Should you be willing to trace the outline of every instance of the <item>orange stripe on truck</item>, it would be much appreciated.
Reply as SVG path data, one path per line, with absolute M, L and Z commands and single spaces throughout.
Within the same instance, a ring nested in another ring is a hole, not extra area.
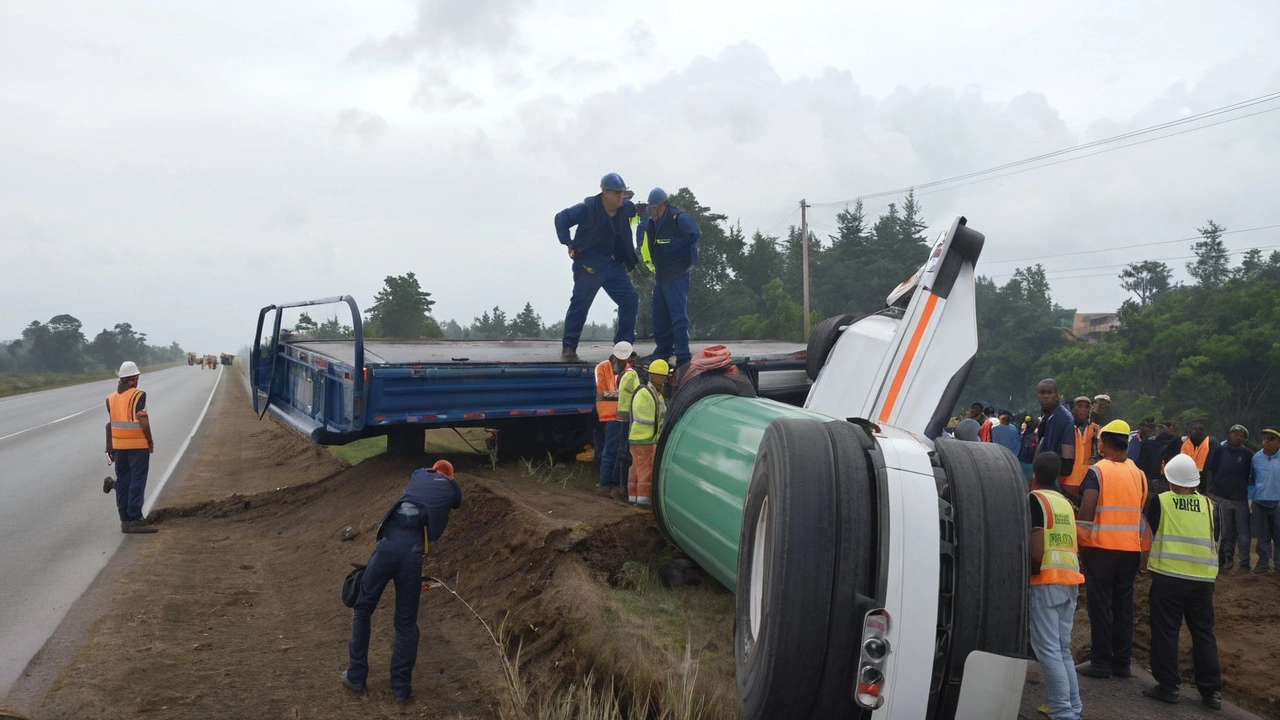
M 938 300 L 938 295 L 929 293 L 919 320 L 913 332 L 902 359 L 895 373 L 886 399 L 879 416 L 879 422 L 887 424 L 898 398 L 908 371 L 918 349 L 922 337 L 930 321 Z

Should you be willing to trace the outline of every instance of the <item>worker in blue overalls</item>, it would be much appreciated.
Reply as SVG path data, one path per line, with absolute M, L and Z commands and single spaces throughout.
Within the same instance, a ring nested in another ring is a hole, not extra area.
M 395 639 L 390 665 L 390 684 L 395 702 L 404 704 L 412 695 L 412 678 L 419 642 L 417 619 L 421 589 L 423 557 L 430 543 L 436 542 L 445 530 L 451 510 L 460 507 L 462 497 L 450 461 L 438 460 L 431 469 L 421 468 L 413 471 L 401 497 L 388 509 L 376 534 L 377 543 L 361 582 L 359 595 L 354 606 L 352 635 L 349 644 L 349 666 L 341 675 L 342 683 L 353 692 L 364 692 L 369 669 L 367 659 L 371 628 L 371 617 L 387 584 L 394 581 L 395 591 L 394 629 Z
M 638 295 L 627 273 L 635 267 L 635 255 L 631 245 L 631 220 L 636 214 L 636 207 L 630 200 L 631 192 L 617 173 L 609 173 L 602 178 L 600 184 L 601 192 L 556 214 L 554 222 L 559 242 L 567 247 L 573 266 L 574 285 L 565 321 L 561 359 L 566 362 L 579 362 L 576 349 L 592 303 L 599 290 L 603 289 L 618 306 L 618 318 L 614 341 L 634 343 L 638 303 Z M 577 226 L 571 240 L 569 229 Z
M 669 204 L 667 192 L 656 186 L 648 195 L 649 220 L 637 228 L 637 245 L 641 259 L 656 276 L 651 308 L 656 349 L 649 358 L 669 360 L 674 353 L 678 368 L 690 361 L 688 303 L 690 270 L 696 264 L 700 229 L 692 216 Z

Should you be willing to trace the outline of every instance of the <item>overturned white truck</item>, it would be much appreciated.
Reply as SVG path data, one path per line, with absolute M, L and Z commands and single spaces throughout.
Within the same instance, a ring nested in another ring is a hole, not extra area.
M 722 376 L 698 376 L 681 388 L 671 404 L 655 467 L 654 500 L 658 522 L 676 544 L 736 595 L 736 655 L 740 710 L 743 719 L 1016 719 L 1026 670 L 1028 491 L 1016 458 L 998 445 L 958 442 L 942 435 L 977 349 L 974 268 L 985 238 L 958 217 L 939 235 L 920 271 L 889 294 L 885 310 L 860 318 L 837 316 L 818 325 L 808 344 L 808 371 L 814 382 L 803 409 L 753 396 L 750 385 Z

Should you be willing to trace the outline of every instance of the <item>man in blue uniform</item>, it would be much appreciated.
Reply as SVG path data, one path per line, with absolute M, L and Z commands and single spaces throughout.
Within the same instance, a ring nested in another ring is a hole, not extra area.
M 651 309 L 656 348 L 650 358 L 668 360 L 674 353 L 677 367 L 681 367 L 691 360 L 689 345 L 689 321 L 687 309 L 690 277 L 689 272 L 696 263 L 700 230 L 692 216 L 669 204 L 667 193 L 659 186 L 650 191 L 647 201 L 649 220 L 640 224 L 637 230 L 637 243 L 642 261 L 656 274 Z
M 618 306 L 618 319 L 614 342 L 634 342 L 638 303 L 638 295 L 627 274 L 635 265 L 635 254 L 631 245 L 631 220 L 636 214 L 636 208 L 629 200 L 631 193 L 618 173 L 609 173 L 600 180 L 601 192 L 556 214 L 554 222 L 559 242 L 567 247 L 573 266 L 574 286 L 566 316 L 562 346 L 562 361 L 579 362 L 576 350 L 590 307 L 599 290 L 603 289 Z M 575 231 L 570 237 L 570 228 L 577 226 Z
M 390 666 L 390 684 L 396 703 L 405 703 L 412 693 L 412 676 L 417 654 L 419 635 L 417 617 L 421 587 L 423 557 L 427 550 L 427 543 L 437 541 L 445 530 L 451 510 L 461 506 L 461 490 L 453 478 L 454 470 L 449 461 L 439 460 L 431 469 L 419 468 L 413 472 L 400 499 L 389 508 L 377 532 L 377 543 L 361 582 L 359 596 L 354 606 L 352 635 L 349 644 L 349 666 L 341 675 L 342 682 L 350 691 L 363 692 L 369 671 L 367 659 L 372 615 L 387 584 L 395 582 L 395 640 Z

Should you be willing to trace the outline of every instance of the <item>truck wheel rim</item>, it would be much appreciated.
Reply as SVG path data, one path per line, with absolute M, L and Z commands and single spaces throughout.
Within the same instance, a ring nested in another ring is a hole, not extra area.
M 759 637 L 762 618 L 762 608 L 764 592 L 764 581 L 766 562 L 766 550 L 769 501 L 767 497 L 762 502 L 757 518 L 752 548 L 751 576 L 749 589 L 750 607 L 750 624 L 752 640 L 757 641 Z

